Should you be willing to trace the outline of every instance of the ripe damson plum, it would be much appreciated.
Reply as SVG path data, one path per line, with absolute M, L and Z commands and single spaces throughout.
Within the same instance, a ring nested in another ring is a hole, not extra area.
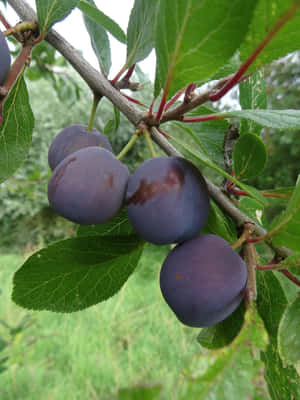
M 195 237 L 204 226 L 209 214 L 209 196 L 205 181 L 199 170 L 190 162 L 180 157 L 159 157 L 150 159 L 141 164 L 129 178 L 126 194 L 126 206 L 128 217 L 135 231 L 144 239 L 155 244 L 166 244 L 182 242 Z
M 53 140 L 50 146 L 48 154 L 48 162 L 51 170 L 54 170 L 57 165 L 65 158 L 72 153 L 85 147 L 93 146 L 97 146 L 102 147 L 112 152 L 112 148 L 110 143 L 106 136 L 102 133 L 94 129 L 91 131 L 87 131 L 87 126 L 81 125 L 70 125 L 62 130 Z
M 118 212 L 122 206 L 125 194 L 125 190 L 129 175 L 129 169 L 116 158 L 109 150 L 94 146 L 92 147 L 86 147 L 71 154 L 62 161 L 58 165 L 53 172 L 48 184 L 48 197 L 51 207 L 60 215 L 76 223 L 86 225 L 103 223 L 113 218 Z
M 242 259 L 225 240 L 218 236 L 210 234 L 203 234 L 191 240 L 176 246 L 168 255 L 163 264 L 160 275 L 160 285 L 163 297 L 177 317 L 184 324 L 193 327 L 204 327 L 216 324 L 229 316 L 239 305 L 243 298 L 243 292 L 247 282 L 248 273 L 246 265 Z
M 11 58 L 10 53 L 6 39 L 2 32 L 0 30 L 0 84 L 1 86 L 4 82 L 8 74 L 10 68 L 11 62 Z

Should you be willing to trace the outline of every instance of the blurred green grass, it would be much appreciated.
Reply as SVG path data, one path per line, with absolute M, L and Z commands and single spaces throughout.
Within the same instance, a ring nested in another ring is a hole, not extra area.
M 200 352 L 200 348 L 196 341 L 198 330 L 186 327 L 179 323 L 162 298 L 159 286 L 159 269 L 169 248 L 147 245 L 138 268 L 118 294 L 105 302 L 81 312 L 72 314 L 58 314 L 47 312 L 29 312 L 18 307 L 10 299 L 13 272 L 23 263 L 22 258 L 14 255 L 0 256 L 0 319 L 11 325 L 16 325 L 26 314 L 30 313 L 33 324 L 17 336 L 9 348 L 9 368 L 0 377 L 0 400 L 58 400 L 115 399 L 120 388 L 159 383 L 163 384 L 162 399 L 173 399 L 177 379 L 184 365 L 195 352 Z M 7 339 L 7 330 L 0 324 L 0 337 Z

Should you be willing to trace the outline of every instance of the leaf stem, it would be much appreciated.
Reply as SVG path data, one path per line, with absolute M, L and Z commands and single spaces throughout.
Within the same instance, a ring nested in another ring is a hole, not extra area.
M 155 121 L 160 121 L 162 115 L 164 110 L 164 108 L 166 104 L 167 96 L 170 83 L 170 77 L 169 74 L 164 88 L 163 94 L 159 107 L 158 111 L 155 118 Z
M 214 114 L 210 114 L 208 115 L 199 116 L 191 117 L 184 117 L 180 120 L 183 122 L 189 123 L 196 122 L 208 121 L 213 120 L 220 120 L 226 118 L 225 116 L 219 116 Z
M 93 102 L 88 125 L 87 130 L 89 132 L 91 132 L 93 129 L 93 125 L 96 113 L 97 107 L 102 97 L 103 96 L 99 96 L 95 94 L 94 95 Z
M 114 85 L 125 71 L 127 68 L 127 63 L 126 63 L 117 74 L 111 81 L 111 84 Z
M 169 102 L 166 103 L 165 108 L 164 110 L 167 111 L 179 98 L 185 91 L 186 89 L 186 87 L 183 88 L 174 95 L 169 101 Z
M 279 271 L 283 274 L 290 280 L 298 286 L 300 286 L 300 280 L 294 276 L 294 275 L 287 270 L 286 269 L 282 269 Z
M 153 158 L 157 157 L 153 144 L 151 137 L 151 136 L 148 130 L 144 130 L 144 132 L 145 138 L 151 154 Z
M 136 131 L 129 141 L 124 147 L 122 150 L 116 157 L 119 160 L 131 149 L 139 137 L 142 132 L 142 130 L 136 130 Z

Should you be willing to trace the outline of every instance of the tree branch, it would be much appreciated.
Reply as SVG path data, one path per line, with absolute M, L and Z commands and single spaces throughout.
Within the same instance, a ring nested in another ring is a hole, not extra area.
M 100 72 L 95 69 L 82 57 L 80 53 L 52 28 L 47 35 L 46 40 L 63 55 L 86 82 L 93 92 L 99 95 L 107 97 L 113 104 L 117 106 L 124 115 L 136 126 L 146 115 L 130 102 L 116 89 L 110 83 Z M 252 222 L 254 225 L 254 231 L 259 236 L 265 235 L 267 232 L 239 210 L 235 206 L 223 193 L 216 185 L 206 179 L 209 193 L 214 200 L 222 209 L 227 214 L 235 221 L 238 226 L 246 222 Z M 188 104 L 183 103 L 177 107 L 165 113 L 162 119 L 162 123 L 173 119 L 178 119 L 178 116 L 183 114 L 208 100 L 211 91 L 223 86 L 230 77 L 226 77 L 218 82 L 214 88 L 196 97 Z M 8 0 L 8 2 L 21 18 L 25 20 L 36 20 L 36 14 L 28 4 L 23 0 Z M 159 132 L 156 127 L 151 127 L 151 134 L 156 143 L 169 155 L 182 157 L 182 154 L 167 141 Z M 286 257 L 293 253 L 291 250 L 284 247 L 273 246 L 271 242 L 268 242 L 280 256 Z

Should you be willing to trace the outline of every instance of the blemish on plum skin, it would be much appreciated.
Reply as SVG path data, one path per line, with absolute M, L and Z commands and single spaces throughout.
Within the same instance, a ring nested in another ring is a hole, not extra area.
M 109 188 L 112 188 L 114 183 L 114 178 L 113 174 L 110 174 L 107 181 L 108 183 Z
M 126 204 L 140 204 L 142 205 L 148 200 L 154 196 L 161 193 L 167 192 L 171 190 L 180 190 L 184 183 L 185 178 L 184 173 L 181 168 L 174 164 L 169 170 L 166 178 L 162 181 L 154 181 L 147 184 L 146 179 L 142 179 L 138 188 L 134 194 L 126 200 Z
M 176 276 L 176 277 L 178 280 L 182 279 L 182 274 L 181 273 L 177 273 Z

